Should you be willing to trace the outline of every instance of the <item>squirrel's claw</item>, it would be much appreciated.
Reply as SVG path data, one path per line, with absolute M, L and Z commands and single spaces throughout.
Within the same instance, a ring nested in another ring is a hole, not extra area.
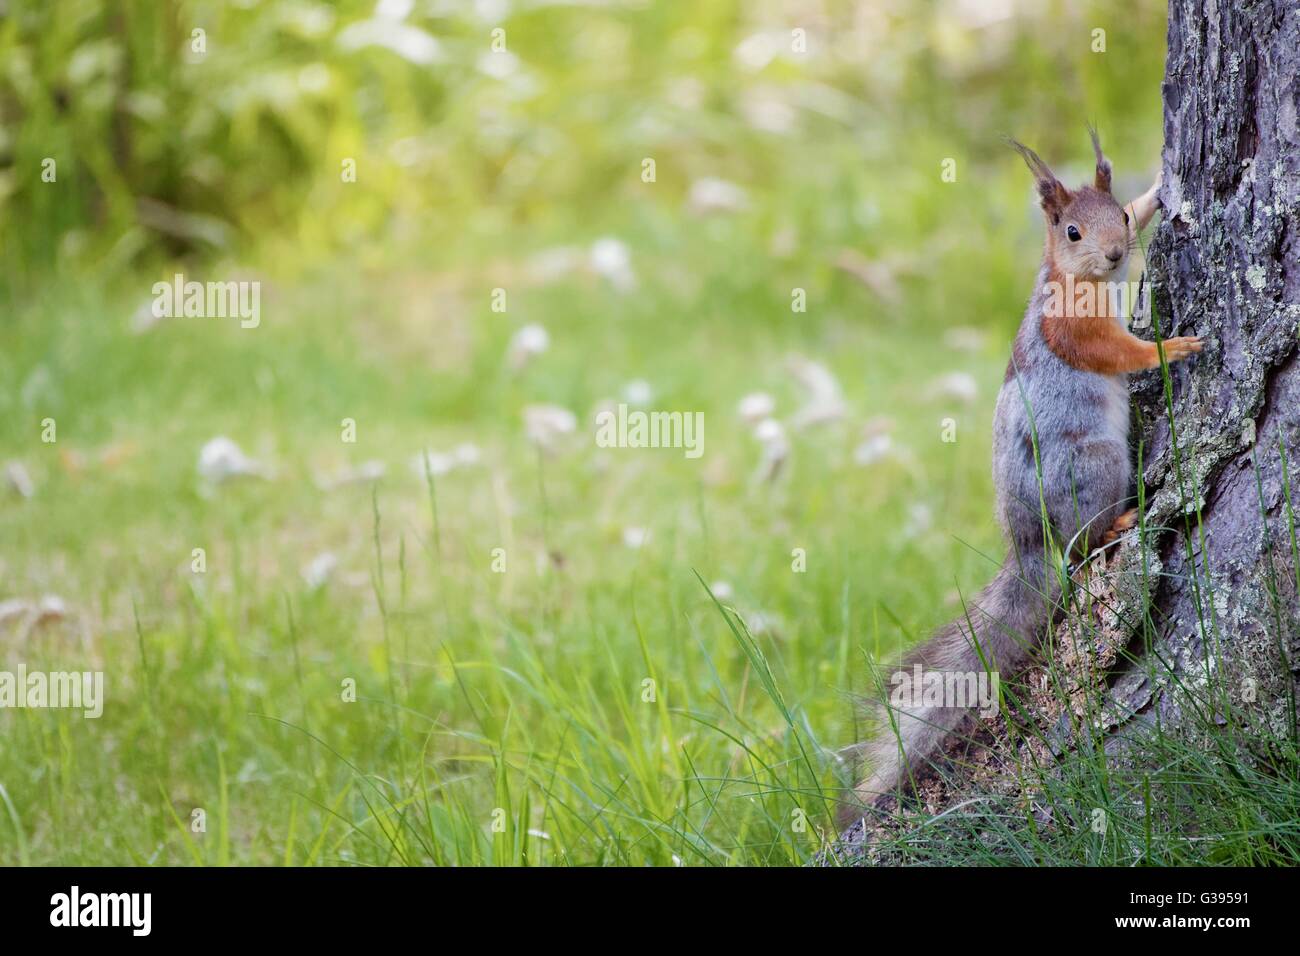
M 1202 339 L 1198 336 L 1184 336 L 1164 340 L 1162 343 L 1167 361 L 1176 361 L 1184 359 L 1202 351 Z

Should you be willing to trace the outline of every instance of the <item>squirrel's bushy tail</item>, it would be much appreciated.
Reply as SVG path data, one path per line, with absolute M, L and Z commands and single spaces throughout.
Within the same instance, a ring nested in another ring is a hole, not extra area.
M 922 673 L 939 672 L 945 675 L 969 675 L 995 671 L 1002 681 L 1021 670 L 1049 621 L 1061 586 L 1043 554 L 1009 554 L 992 582 L 966 606 L 964 614 L 907 654 L 895 672 L 883 674 L 887 698 L 881 711 L 882 725 L 875 739 L 865 745 L 866 778 L 856 788 L 857 799 L 867 805 L 883 794 L 891 793 L 934 758 L 949 736 L 976 710 L 970 706 L 949 706 L 953 701 L 923 703 L 922 687 L 913 687 L 918 663 Z M 917 701 L 899 705 L 892 700 Z

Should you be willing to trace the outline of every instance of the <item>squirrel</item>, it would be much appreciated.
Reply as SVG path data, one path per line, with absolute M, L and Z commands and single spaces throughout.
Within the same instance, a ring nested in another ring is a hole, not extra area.
M 992 455 L 997 517 L 1009 546 L 1007 557 L 991 583 L 966 606 L 965 613 L 906 655 L 891 680 L 895 688 L 885 723 L 877 738 L 864 745 L 867 769 L 848 817 L 907 787 L 973 715 L 976 706 L 946 706 L 925 702 L 916 678 L 927 672 L 960 675 L 967 682 L 986 672 L 1010 678 L 1024 667 L 1053 618 L 1061 587 L 1051 554 L 1053 543 L 1071 558 L 1081 558 L 1098 545 L 1109 543 L 1136 524 L 1137 509 L 1125 510 L 1132 472 L 1128 440 L 1130 413 L 1127 374 L 1161 366 L 1161 348 L 1130 333 L 1117 313 L 1108 313 L 1109 291 L 1125 279 L 1129 253 L 1159 205 L 1160 179 L 1125 208 L 1111 195 L 1112 171 L 1095 130 L 1089 127 L 1096 163 L 1093 183 L 1069 191 L 1034 151 L 1014 140 L 1008 140 L 1032 172 L 1047 227 L 1043 258 L 996 403 Z M 1164 339 L 1164 359 L 1178 361 L 1202 350 L 1199 336 Z M 1075 290 L 1062 309 L 1061 288 Z

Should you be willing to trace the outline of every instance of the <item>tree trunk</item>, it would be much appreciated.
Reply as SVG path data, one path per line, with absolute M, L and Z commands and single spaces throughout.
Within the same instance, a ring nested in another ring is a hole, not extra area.
M 1171 671 L 1164 682 L 1148 680 L 1153 668 L 1136 666 L 1112 688 L 1120 711 L 1143 712 L 1169 707 L 1168 680 L 1203 661 L 1206 642 L 1239 664 L 1261 699 L 1291 700 L 1297 645 L 1297 582 L 1294 525 L 1286 491 L 1300 510 L 1300 363 L 1296 360 L 1300 313 L 1300 132 L 1296 129 L 1300 89 L 1300 20 L 1292 3 L 1171 0 L 1164 86 L 1163 216 L 1147 258 L 1155 302 L 1150 324 L 1163 335 L 1198 334 L 1206 341 L 1202 355 L 1171 367 L 1172 417 L 1159 372 L 1133 382 L 1148 502 L 1147 525 L 1173 529 L 1155 539 L 1162 575 L 1142 631 Z

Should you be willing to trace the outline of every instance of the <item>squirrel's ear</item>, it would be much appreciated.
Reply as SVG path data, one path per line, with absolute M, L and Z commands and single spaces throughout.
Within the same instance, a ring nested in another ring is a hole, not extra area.
M 1071 195 L 1046 164 L 1034 151 L 1016 140 L 1008 137 L 1006 142 L 1020 154 L 1035 177 L 1037 190 L 1042 208 L 1054 222 L 1058 222 L 1061 213 L 1071 200 Z
M 1096 159 L 1096 165 L 1094 185 L 1096 189 L 1107 193 L 1111 193 L 1112 167 L 1110 161 L 1104 156 L 1096 129 L 1089 124 L 1088 129 Z

